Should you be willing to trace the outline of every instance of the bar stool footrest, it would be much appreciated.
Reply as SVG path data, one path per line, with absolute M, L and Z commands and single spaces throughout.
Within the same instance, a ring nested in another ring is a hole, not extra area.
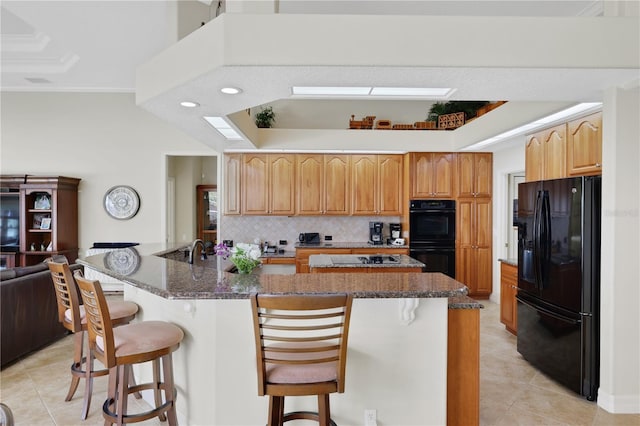
M 285 413 L 283 416 L 283 423 L 292 420 L 312 420 L 319 421 L 319 416 L 317 412 L 305 411 L 294 411 L 296 412 Z M 338 426 L 334 421 L 330 419 L 330 425 L 333 426 Z
M 160 405 L 148 411 L 123 415 L 124 423 L 132 422 L 131 423 L 147 420 L 156 417 L 162 416 L 161 421 L 166 421 L 164 414 L 170 409 L 172 404 L 175 403 L 177 396 L 177 390 L 173 389 L 173 401 L 167 401 Z M 127 393 L 128 395 L 134 393 L 138 395 L 141 390 L 158 389 L 166 390 L 166 387 L 161 383 L 159 387 L 157 383 L 148 383 L 144 384 L 139 384 L 131 387 Z M 117 413 L 111 411 L 110 407 L 115 404 L 114 398 L 108 398 L 103 405 L 103 417 L 107 420 L 112 420 L 115 424 L 118 417 Z

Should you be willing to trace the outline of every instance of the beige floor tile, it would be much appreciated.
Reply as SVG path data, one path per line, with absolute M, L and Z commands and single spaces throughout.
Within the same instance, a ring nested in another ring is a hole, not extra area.
M 541 392 L 539 388 L 531 385 L 522 392 L 517 400 L 513 404 L 511 409 L 527 412 L 562 423 L 577 425 L 588 425 L 592 424 L 597 408 L 596 404 L 578 396 L 567 396 L 562 394 L 551 392 Z
M 513 407 L 495 424 L 498 426 L 553 426 L 574 425 L 578 425 L 578 423 L 565 423 L 538 413 L 532 412 L 517 407 Z
M 609 413 L 603 409 L 598 407 L 596 414 L 594 419 L 593 426 L 640 426 L 640 414 L 615 414 Z

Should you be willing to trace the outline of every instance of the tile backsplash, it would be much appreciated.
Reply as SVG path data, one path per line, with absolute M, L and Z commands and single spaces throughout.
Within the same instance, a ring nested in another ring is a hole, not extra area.
M 400 223 L 400 218 L 392 216 L 297 216 L 293 217 L 273 216 L 222 216 L 219 228 L 218 240 L 233 240 L 234 244 L 238 242 L 253 242 L 258 238 L 263 244 L 266 240 L 271 245 L 277 245 L 279 240 L 287 240 L 288 244 L 284 249 L 293 251 L 300 232 L 318 232 L 323 242 L 326 235 L 331 235 L 334 242 L 360 242 L 367 241 L 369 237 L 369 221 L 379 221 L 384 223 L 383 235 L 386 239 L 389 233 L 388 223 Z

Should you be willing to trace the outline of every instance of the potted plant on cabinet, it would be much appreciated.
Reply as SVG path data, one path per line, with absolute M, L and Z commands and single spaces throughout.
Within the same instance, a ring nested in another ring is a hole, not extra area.
M 270 105 L 268 107 L 260 109 L 262 110 L 255 115 L 255 123 L 258 128 L 271 128 L 275 119 L 275 113 Z

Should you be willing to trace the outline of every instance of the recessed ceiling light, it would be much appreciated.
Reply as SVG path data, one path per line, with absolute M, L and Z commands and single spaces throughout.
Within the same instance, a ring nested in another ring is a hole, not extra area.
M 199 103 L 191 101 L 184 101 L 180 102 L 180 105 L 187 108 L 194 108 L 199 106 Z
M 244 139 L 241 134 L 232 127 L 224 118 L 215 116 L 204 116 L 203 118 L 213 127 L 228 140 L 242 140 Z
M 225 88 L 221 88 L 220 91 L 225 94 L 230 94 L 232 95 L 241 93 L 242 91 L 241 89 L 234 87 L 223 87 Z

